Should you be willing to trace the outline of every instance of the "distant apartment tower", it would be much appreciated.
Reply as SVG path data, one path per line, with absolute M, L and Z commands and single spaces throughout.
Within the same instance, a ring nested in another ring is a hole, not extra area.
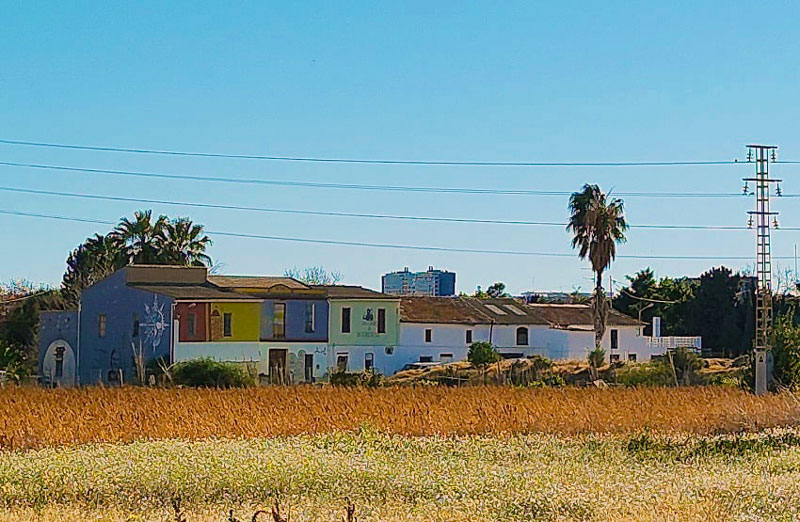
M 431 265 L 426 272 L 410 272 L 408 266 L 402 271 L 388 273 L 382 276 L 382 292 L 386 294 L 395 295 L 449 296 L 455 295 L 455 273 L 436 269 Z

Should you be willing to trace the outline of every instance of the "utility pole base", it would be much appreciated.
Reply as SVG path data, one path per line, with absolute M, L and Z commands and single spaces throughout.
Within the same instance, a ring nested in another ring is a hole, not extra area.
M 755 374 L 755 382 L 754 391 L 757 396 L 765 395 L 767 392 L 767 350 L 762 348 L 755 348 L 755 368 L 754 366 Z

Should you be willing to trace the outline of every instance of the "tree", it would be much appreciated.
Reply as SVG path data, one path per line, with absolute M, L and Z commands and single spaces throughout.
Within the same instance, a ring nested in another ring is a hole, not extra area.
M 168 220 L 166 216 L 161 215 L 153 221 L 152 210 L 136 211 L 132 221 L 125 216 L 110 235 L 119 242 L 121 249 L 121 254 L 128 264 L 170 264 L 165 263 L 167 252 L 164 248 L 165 230 Z
M 773 376 L 777 384 L 793 391 L 800 389 L 800 327 L 794 323 L 795 310 L 792 309 L 777 317 L 774 323 L 772 337 Z
M 212 260 L 204 251 L 213 243 L 208 236 L 203 233 L 204 225 L 194 224 L 189 218 L 183 217 L 164 223 L 162 230 L 162 242 L 160 256 L 162 260 L 171 263 L 189 266 L 212 266 Z
M 489 298 L 495 298 L 508 297 L 509 294 L 505 292 L 506 287 L 505 283 L 501 282 L 496 282 L 487 289 L 486 293 Z
M 153 220 L 152 211 L 136 211 L 133 221 L 125 218 L 107 235 L 96 234 L 88 239 L 71 253 L 67 260 L 67 268 L 62 281 L 63 294 L 66 301 L 74 306 L 78 303 L 83 290 L 117 270 L 129 264 L 159 264 L 189 266 L 211 266 L 212 260 L 205 252 L 212 243 L 209 237 L 203 233 L 203 226 L 192 222 L 186 217 L 172 220 L 163 215 Z
M 474 367 L 484 367 L 488 365 L 499 361 L 501 357 L 496 348 L 493 344 L 487 341 L 476 341 L 471 344 L 468 350 L 467 359 Z
M 302 269 L 295 267 L 284 270 L 284 276 L 291 277 L 309 285 L 322 285 L 326 286 L 335 285 L 342 281 L 343 277 L 341 273 L 337 271 L 329 272 L 322 266 L 309 266 Z
M 585 184 L 581 192 L 573 192 L 569 202 L 570 218 L 567 227 L 573 234 L 572 247 L 579 249 L 579 258 L 584 259 L 588 258 L 596 275 L 596 285 L 593 298 L 595 341 L 596 345 L 600 345 L 605 332 L 609 306 L 602 285 L 603 272 L 611 266 L 616 254 L 616 245 L 626 241 L 625 233 L 628 227 L 624 214 L 623 202 L 616 198 L 611 199 L 596 185 Z

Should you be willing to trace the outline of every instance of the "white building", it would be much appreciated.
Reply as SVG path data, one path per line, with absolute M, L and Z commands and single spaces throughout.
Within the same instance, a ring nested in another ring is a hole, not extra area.
M 400 323 L 396 370 L 407 364 L 415 362 L 447 362 L 466 359 L 469 346 L 474 341 L 490 341 L 505 358 L 539 355 L 555 360 L 584 360 L 594 344 L 593 316 L 591 306 L 581 304 L 525 304 L 512 298 L 496 299 L 480 299 L 464 297 L 401 297 Z M 608 357 L 615 360 L 644 361 L 665 351 L 641 335 L 640 323 L 634 319 L 611 309 L 608 319 L 608 326 L 602 343 Z

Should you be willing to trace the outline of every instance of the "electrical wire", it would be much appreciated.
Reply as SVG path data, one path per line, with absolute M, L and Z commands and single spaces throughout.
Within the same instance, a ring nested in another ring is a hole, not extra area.
M 281 214 L 374 219 L 404 220 L 434 222 L 474 224 L 489 224 L 566 227 L 567 223 L 561 222 L 489 219 L 398 215 L 367 213 L 362 213 L 271 208 L 166 200 L 67 192 L 29 189 L 0 186 L 0 191 L 16 193 L 95 200 L 128 202 L 202 208 Z M 629 225 L 633 228 L 677 230 L 747 230 L 746 226 L 716 225 L 702 225 L 643 224 L 639 225 Z M 781 227 L 786 230 L 792 230 L 792 227 Z
M 579 162 L 481 161 L 423 160 L 365 159 L 357 158 L 333 158 L 220 153 L 212 152 L 194 152 L 170 150 L 83 145 L 0 139 L 1 144 L 48 148 L 138 154 L 237 159 L 294 162 L 398 165 L 432 166 L 525 167 L 635 167 L 692 166 L 725 165 L 741 163 L 734 160 L 712 161 L 625 161 L 603 162 Z
M 274 241 L 345 246 L 407 250 L 504 255 L 539 257 L 575 257 L 574 253 L 524 251 L 426 246 L 383 243 L 375 243 L 290 237 L 221 231 L 205 230 L 207 234 L 228 237 L 269 240 Z M 617 259 L 662 260 L 697 260 L 701 261 L 718 260 L 750 260 L 752 256 L 703 256 L 653 255 L 617 255 Z M 18 211 L 0 210 L 0 214 L 13 216 L 32 217 L 66 221 L 111 225 L 117 225 L 113 222 L 102 220 Z M 773 256 L 773 259 L 794 259 L 790 256 Z
M 561 197 L 573 195 L 574 191 L 557 191 L 510 189 L 494 189 L 451 187 L 430 187 L 379 185 L 277 180 L 254 178 L 211 177 L 192 175 L 77 167 L 58 165 L 0 161 L 0 166 L 69 172 L 75 172 L 156 179 L 258 185 L 356 190 L 426 193 L 442 193 L 494 195 L 541 196 L 556 196 Z M 692 193 L 670 192 L 615 192 L 614 196 L 627 197 L 668 198 L 739 198 L 748 197 L 738 193 Z M 800 194 L 785 194 L 781 197 L 796 197 Z

